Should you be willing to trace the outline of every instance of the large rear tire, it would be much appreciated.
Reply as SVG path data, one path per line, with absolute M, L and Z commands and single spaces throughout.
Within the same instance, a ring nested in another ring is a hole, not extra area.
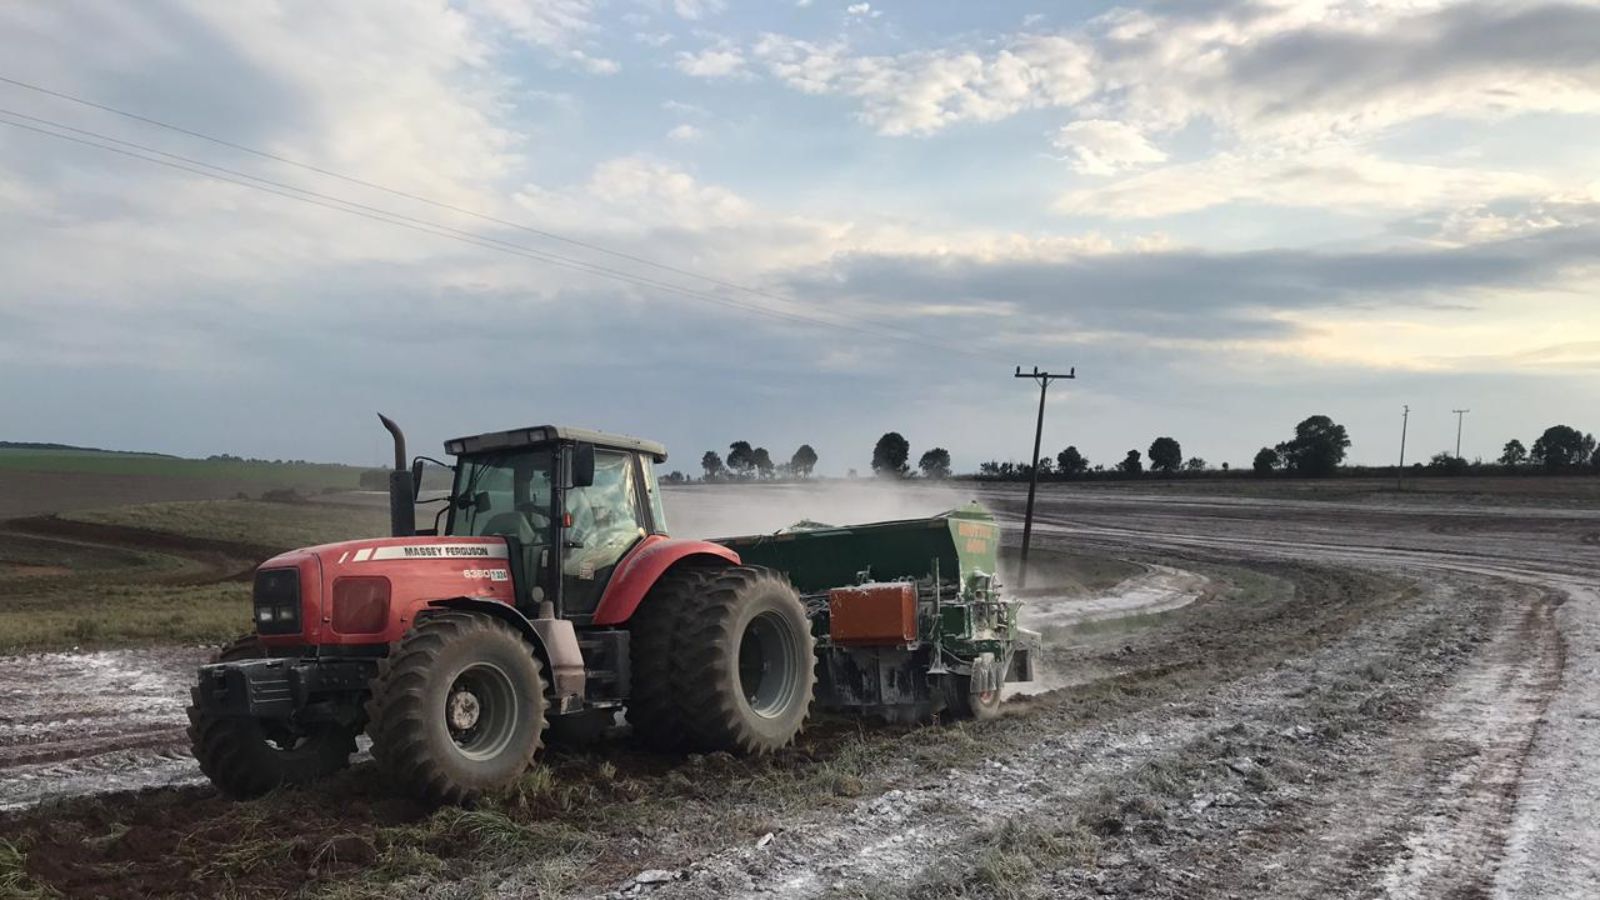
M 636 738 L 655 749 L 669 751 L 682 750 L 690 743 L 680 703 L 680 686 L 674 671 L 680 626 L 693 615 L 699 597 L 707 588 L 714 570 L 680 566 L 663 575 L 646 596 L 637 612 L 629 619 L 631 670 L 631 690 L 626 715 Z
M 202 771 L 223 794 L 239 799 L 255 798 L 281 786 L 307 784 L 346 767 L 355 749 L 354 730 L 328 722 L 299 729 L 290 722 L 208 714 L 200 708 L 199 687 L 191 689 L 192 705 L 187 708 L 191 749 Z M 256 635 L 246 635 L 226 645 L 212 661 L 225 662 L 265 657 L 265 651 Z
M 471 804 L 488 792 L 504 788 L 522 775 L 543 743 L 547 707 L 541 663 L 521 634 L 505 622 L 483 615 L 449 611 L 419 621 L 381 663 L 367 708 L 373 756 L 388 778 L 428 804 Z
M 760 567 L 736 566 L 713 570 L 679 618 L 672 671 L 680 713 L 688 745 L 703 750 L 724 750 L 752 754 L 770 753 L 791 743 L 804 726 L 813 699 L 816 661 L 809 619 L 795 589 L 780 573 Z

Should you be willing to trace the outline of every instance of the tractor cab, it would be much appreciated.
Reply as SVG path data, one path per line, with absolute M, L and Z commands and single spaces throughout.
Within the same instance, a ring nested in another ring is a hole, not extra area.
M 440 535 L 466 537 L 500 536 L 508 539 L 517 606 L 533 617 L 547 601 L 554 616 L 582 623 L 590 618 L 617 565 L 647 536 L 667 534 L 667 524 L 653 465 L 666 457 L 665 447 L 655 442 L 575 428 L 541 426 L 447 440 L 445 449 L 457 458 L 453 485 L 444 510 Z

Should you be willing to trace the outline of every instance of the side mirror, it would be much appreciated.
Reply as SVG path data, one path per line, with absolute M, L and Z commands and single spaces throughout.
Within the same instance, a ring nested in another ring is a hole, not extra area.
M 424 466 L 424 461 L 420 458 L 413 461 L 411 470 L 413 489 L 413 500 L 420 496 Z
M 574 445 L 571 455 L 571 486 L 575 488 L 587 487 L 594 485 L 595 469 L 595 449 L 593 444 L 581 442 Z

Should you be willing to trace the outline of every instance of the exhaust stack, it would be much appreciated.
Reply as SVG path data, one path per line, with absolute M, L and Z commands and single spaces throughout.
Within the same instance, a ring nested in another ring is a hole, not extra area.
M 394 445 L 394 469 L 389 473 L 388 487 L 392 536 L 407 537 L 415 535 L 415 512 L 416 488 L 412 473 L 407 467 L 405 440 L 404 434 L 394 421 L 379 412 L 378 416 L 383 425 L 392 434 Z

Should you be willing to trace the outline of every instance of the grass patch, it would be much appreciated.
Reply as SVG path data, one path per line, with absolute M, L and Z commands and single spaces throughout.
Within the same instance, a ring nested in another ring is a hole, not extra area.
M 55 890 L 39 884 L 28 873 L 26 867 L 27 856 L 23 849 L 7 840 L 0 839 L 0 896 L 22 900 L 34 900 L 34 898 L 52 898 L 61 896 Z
M 182 643 L 221 643 L 250 628 L 249 582 L 238 577 L 272 552 L 386 533 L 385 511 L 373 508 L 313 503 L 295 504 L 233 500 L 157 503 L 74 513 L 61 517 L 68 522 L 137 530 L 98 536 L 94 531 L 47 536 L 0 531 L 0 653 L 24 651 Z M 107 540 L 124 541 L 113 546 L 94 542 Z
M 386 508 L 316 503 L 285 503 L 245 500 L 164 502 L 67 513 L 61 518 L 97 524 L 129 527 L 164 534 L 223 541 L 282 550 L 387 534 L 388 525 Z

